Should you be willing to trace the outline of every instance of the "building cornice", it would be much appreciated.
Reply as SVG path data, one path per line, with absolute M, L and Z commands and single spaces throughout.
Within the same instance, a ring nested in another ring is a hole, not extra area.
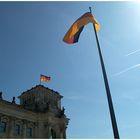
M 36 122 L 40 121 L 44 122 L 48 121 L 49 122 L 54 122 L 52 121 L 59 123 L 60 123 L 60 118 L 62 121 L 61 122 L 65 123 L 67 124 L 69 120 L 65 115 L 63 117 L 59 118 L 54 115 L 53 113 L 48 111 L 49 112 L 43 113 L 36 113 L 25 109 L 21 106 L 16 104 L 13 104 L 9 102 L 4 100 L 0 100 L 0 112 L 3 114 L 10 116 L 16 117 L 21 119 L 25 119 L 32 122 Z

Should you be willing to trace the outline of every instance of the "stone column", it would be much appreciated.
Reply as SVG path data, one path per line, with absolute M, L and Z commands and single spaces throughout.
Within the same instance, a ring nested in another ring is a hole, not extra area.
M 44 138 L 45 138 L 44 135 L 44 123 L 41 121 L 39 121 L 38 124 L 38 137 L 39 139 Z
M 56 133 L 56 138 L 60 139 L 61 137 L 60 130 L 57 130 Z
M 50 136 L 50 130 L 49 123 L 44 123 L 44 138 L 47 138 L 47 140 Z
M 60 134 L 60 138 L 65 139 L 66 139 L 66 128 L 68 127 L 65 127 L 61 128 Z
M 48 126 L 48 137 L 50 140 L 52 136 L 51 133 L 51 126 Z
M 38 135 L 39 137 L 38 130 L 38 124 L 39 123 L 35 122 L 34 127 L 34 138 L 39 138 Z
M 9 121 L 8 134 L 8 138 L 14 138 L 14 125 L 15 119 L 13 117 L 9 117 Z
M 25 120 L 23 120 L 22 132 L 21 136 L 22 134 L 22 138 L 26 138 L 26 126 L 27 128 L 26 124 L 27 126 L 27 121 Z
M 61 138 L 61 135 L 60 126 L 56 125 L 55 126 L 54 130 L 56 134 L 56 138 L 59 138 L 57 139 Z
M 63 137 L 61 138 L 66 139 L 66 128 L 63 132 Z

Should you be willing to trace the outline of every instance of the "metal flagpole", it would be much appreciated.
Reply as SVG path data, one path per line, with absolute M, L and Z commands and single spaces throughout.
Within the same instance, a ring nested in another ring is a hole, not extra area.
M 112 99 L 111 95 L 108 81 L 106 72 L 103 59 L 101 51 L 99 42 L 96 30 L 94 23 L 93 26 L 95 33 L 96 41 L 99 54 L 101 66 L 102 67 L 102 71 L 105 85 L 106 92 L 109 108 L 110 114 L 112 125 L 114 136 L 115 139 L 119 139 L 119 134 L 117 124 L 114 110 L 113 105 Z M 90 6 L 89 9 L 92 14 L 91 8 Z
M 41 73 L 40 75 L 40 86 L 41 84 Z

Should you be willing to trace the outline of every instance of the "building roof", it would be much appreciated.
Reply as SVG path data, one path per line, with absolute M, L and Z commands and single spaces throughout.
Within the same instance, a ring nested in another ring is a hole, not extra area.
M 19 98 L 24 95 L 27 94 L 28 94 L 33 90 L 40 88 L 51 91 L 52 94 L 55 94 L 61 98 L 64 97 L 58 93 L 58 92 L 48 88 L 49 87 L 46 87 L 40 84 L 41 85 L 35 85 L 37 86 L 33 87 L 30 89 L 26 91 L 25 91 L 19 96 L 17 97 Z

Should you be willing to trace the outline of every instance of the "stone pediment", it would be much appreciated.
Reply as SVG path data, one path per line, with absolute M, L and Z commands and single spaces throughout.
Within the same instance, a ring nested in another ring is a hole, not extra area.
M 23 96 L 23 98 L 27 96 L 31 96 L 29 95 L 33 94 L 31 95 L 39 93 L 47 94 L 51 96 L 52 94 L 52 96 L 56 96 L 56 97 L 61 99 L 63 96 L 61 96 L 58 92 L 48 88 L 49 87 L 46 87 L 42 85 L 35 85 L 37 86 L 33 87 L 30 89 L 24 92 L 19 96 L 18 97 L 18 98 L 22 98 Z

